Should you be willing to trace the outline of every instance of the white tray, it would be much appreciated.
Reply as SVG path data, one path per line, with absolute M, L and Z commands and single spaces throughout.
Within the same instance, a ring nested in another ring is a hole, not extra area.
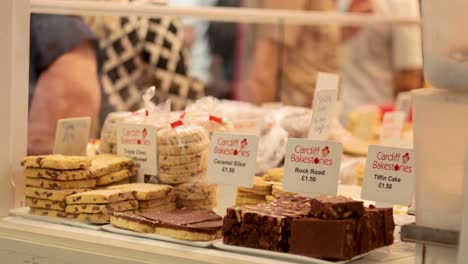
M 221 240 L 214 243 L 213 246 L 219 249 L 223 250 L 237 253 L 253 255 L 270 258 L 274 258 L 282 260 L 305 263 L 318 264 L 342 264 L 349 263 L 356 260 L 361 258 L 369 254 L 371 252 L 364 254 L 355 257 L 350 260 L 344 261 L 328 261 L 320 259 L 302 256 L 292 254 L 276 252 L 272 251 L 257 249 L 244 247 L 228 245 L 224 244 Z
M 177 239 L 165 236 L 155 234 L 145 233 L 141 233 L 129 230 L 118 228 L 110 224 L 102 226 L 103 230 L 114 233 L 132 236 L 144 238 L 169 242 L 186 245 L 197 247 L 206 248 L 212 246 L 216 241 L 220 241 L 222 240 L 204 241 L 193 241 Z
M 101 226 L 99 225 L 86 224 L 86 223 L 79 222 L 75 220 L 57 217 L 51 217 L 32 214 L 29 211 L 29 207 L 22 207 L 18 208 L 11 209 L 8 214 L 11 216 L 21 217 L 27 219 L 34 220 L 51 223 L 71 226 L 89 229 L 92 230 L 101 230 Z

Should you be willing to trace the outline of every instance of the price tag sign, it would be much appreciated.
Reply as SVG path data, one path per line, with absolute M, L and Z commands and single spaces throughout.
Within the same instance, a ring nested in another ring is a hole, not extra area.
M 79 118 L 74 118 L 60 119 L 57 124 L 54 149 L 53 153 L 55 154 L 70 155 L 85 156 L 90 135 L 91 121 L 91 117 L 83 117 Z
M 328 138 L 329 133 L 332 121 L 334 120 L 337 105 L 338 87 L 339 79 L 337 75 L 331 74 L 319 73 L 317 82 L 316 91 L 314 97 L 313 109 L 311 126 L 309 130 L 308 138 L 315 140 L 324 140 Z
M 137 182 L 148 182 L 152 177 L 156 177 L 158 173 L 157 144 L 157 138 L 156 127 L 149 125 L 142 125 L 121 123 L 117 125 L 117 154 L 120 156 L 126 156 L 132 158 L 135 162 L 138 169 Z
M 297 192 L 308 196 L 329 195 L 336 195 L 337 193 L 340 167 L 342 154 L 343 152 L 341 143 L 337 142 L 322 141 L 292 138 L 288 140 L 285 159 L 283 187 L 285 191 L 292 192 Z
M 399 93 L 396 99 L 395 107 L 395 111 L 399 111 L 403 112 L 405 117 L 404 119 L 406 120 L 411 109 L 411 103 L 412 105 L 411 96 L 411 92 L 402 92 L 400 93 Z
M 247 135 L 231 134 L 219 132 L 214 132 L 211 138 L 209 159 L 208 162 L 207 181 L 220 184 L 235 186 L 251 187 L 253 178 L 255 174 L 255 170 L 258 146 L 258 137 L 253 135 Z
M 381 131 L 380 141 L 384 144 L 391 144 L 395 143 L 401 139 L 401 135 L 403 127 L 405 122 L 406 116 L 404 112 L 397 111 L 395 112 L 389 112 L 384 115 Z
M 261 130 L 261 126 L 263 122 L 263 119 L 259 118 L 255 119 L 251 118 L 250 119 L 246 119 L 236 120 L 236 121 L 232 123 L 233 129 L 234 132 L 238 134 L 244 134 L 260 136 Z
M 371 200 L 385 203 L 403 205 L 408 206 L 411 202 L 413 197 L 415 176 L 415 169 L 414 162 L 415 158 L 413 149 L 377 146 L 372 144 L 369 148 L 366 164 L 366 168 L 361 197 L 366 200 Z

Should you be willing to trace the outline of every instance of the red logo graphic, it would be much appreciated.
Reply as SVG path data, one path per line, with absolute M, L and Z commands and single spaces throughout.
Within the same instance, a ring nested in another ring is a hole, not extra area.
M 330 153 L 329 147 L 327 146 L 325 146 L 322 150 L 322 157 L 324 157 L 324 158 L 328 156 Z
M 145 127 L 142 131 L 142 135 L 143 139 L 147 137 L 148 133 Z
M 314 161 L 315 164 L 317 164 L 321 161 L 320 160 L 319 158 L 315 158 Z
M 244 138 L 240 143 L 240 148 L 241 150 L 245 149 L 246 146 L 247 148 L 248 143 L 246 138 Z
M 394 167 L 395 172 L 396 171 L 399 171 L 400 169 L 399 165 L 397 163 Z
M 141 145 L 139 144 L 141 144 L 141 140 L 139 138 L 137 141 L 137 144 Z
M 405 164 L 410 160 L 410 158 L 409 153 L 407 153 L 403 155 L 402 159 L 402 163 Z
M 236 157 L 238 155 L 238 151 L 236 150 L 234 150 L 233 153 Z

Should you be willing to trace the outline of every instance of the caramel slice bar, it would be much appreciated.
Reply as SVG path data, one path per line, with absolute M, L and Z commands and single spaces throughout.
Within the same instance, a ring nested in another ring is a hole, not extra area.
M 87 191 L 90 189 L 68 189 L 60 190 L 44 189 L 35 187 L 31 187 L 27 186 L 25 190 L 25 193 L 27 197 L 32 197 L 41 199 L 45 199 L 55 201 L 65 201 L 65 198 L 69 195 L 70 195 Z
M 22 166 L 32 168 L 45 168 L 61 170 L 84 169 L 91 167 L 91 158 L 83 156 L 75 156 L 53 155 L 43 155 L 41 156 L 31 156 L 25 157 L 21 163 Z
M 135 199 L 135 193 L 129 190 L 92 190 L 94 191 L 89 191 L 68 196 L 66 199 L 67 205 L 74 204 L 105 204 Z
M 143 217 L 136 214 L 115 212 L 110 217 L 110 223 L 114 226 L 123 229 L 131 230 L 136 232 L 145 233 L 154 233 L 155 231 L 153 222 Z
M 168 212 L 144 213 L 139 214 L 149 220 L 154 221 L 155 233 L 157 234 L 179 239 L 197 241 L 210 241 L 221 237 L 222 223 L 222 217 L 211 211 L 206 210 L 186 209 L 181 209 Z
M 50 189 L 57 189 L 55 190 L 64 189 L 81 189 L 92 188 L 96 186 L 96 180 L 94 179 L 83 180 L 69 181 L 61 181 L 51 180 L 39 178 L 26 178 L 26 186 L 39 187 L 39 188 Z
M 342 196 L 324 196 L 312 199 L 311 204 L 311 215 L 317 218 L 324 219 L 337 219 L 358 218 L 364 214 L 364 207 L 362 201 L 356 201 L 346 197 Z

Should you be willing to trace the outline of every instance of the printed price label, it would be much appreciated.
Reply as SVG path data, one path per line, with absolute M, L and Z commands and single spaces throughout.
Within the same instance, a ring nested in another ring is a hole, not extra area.
M 244 134 L 260 136 L 261 130 L 261 126 L 263 122 L 263 119 L 257 118 L 259 119 L 254 119 L 250 119 L 236 120 L 236 121 L 232 123 L 233 127 L 233 131 L 238 134 Z
M 402 92 L 400 93 L 399 93 L 396 99 L 395 107 L 395 111 L 399 111 L 404 113 L 404 121 L 406 121 L 409 113 L 411 109 L 411 103 L 412 105 L 411 96 L 411 92 Z
M 258 146 L 258 136 L 246 135 L 230 134 L 219 132 L 215 132 L 212 136 L 210 146 L 210 152 L 208 164 L 207 181 L 220 184 L 238 186 L 251 187 L 255 171 L 256 161 Z
M 157 146 L 157 140 L 156 127 L 149 125 L 142 125 L 121 123 L 117 125 L 117 154 L 121 156 L 126 156 L 132 158 L 135 162 L 138 169 L 137 182 L 148 182 L 152 177 L 156 177 L 158 173 Z
M 316 89 L 314 97 L 313 109 L 311 126 L 309 130 L 308 138 L 315 140 L 324 140 L 328 138 L 330 127 L 335 115 L 337 103 L 338 87 L 339 79 L 337 75 L 331 74 L 319 73 L 318 78 Z
M 382 144 L 393 144 L 397 142 L 401 139 L 401 135 L 404 124 L 406 118 L 404 112 L 397 111 L 395 112 L 389 112 L 384 115 L 383 121 L 381 129 L 381 133 L 380 140 Z
M 54 149 L 53 154 L 86 156 L 87 145 L 89 140 L 91 124 L 91 117 L 82 117 L 80 118 L 74 118 L 60 119 L 57 124 Z
M 414 151 L 411 149 L 379 146 L 375 145 L 369 146 L 368 156 L 366 164 L 366 169 L 362 192 L 362 199 L 385 203 L 403 205 L 408 206 L 411 202 L 413 197 L 415 168 L 414 165 Z
M 342 144 L 338 142 L 321 141 L 292 138 L 288 140 L 285 159 L 283 186 L 284 190 L 290 192 L 297 192 L 308 196 L 329 195 L 337 195 L 339 175 L 342 153 Z

